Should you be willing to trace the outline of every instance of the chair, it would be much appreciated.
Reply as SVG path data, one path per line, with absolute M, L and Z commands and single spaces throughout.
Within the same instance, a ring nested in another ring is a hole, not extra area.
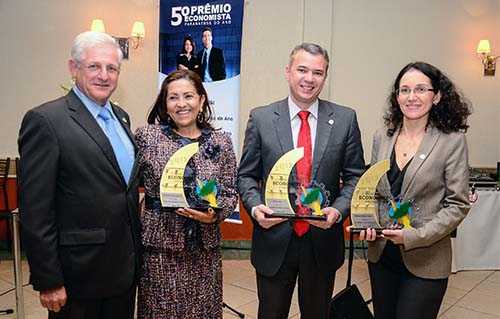
M 5 219 L 6 223 L 6 239 L 8 250 L 12 252 L 12 241 L 10 220 L 11 216 L 11 210 L 10 210 L 8 194 L 7 189 L 7 184 L 10 165 L 10 158 L 6 158 L 4 159 L 0 159 L 0 181 L 1 195 L 3 199 L 3 203 L 4 203 L 3 207 L 0 207 L 0 221 Z

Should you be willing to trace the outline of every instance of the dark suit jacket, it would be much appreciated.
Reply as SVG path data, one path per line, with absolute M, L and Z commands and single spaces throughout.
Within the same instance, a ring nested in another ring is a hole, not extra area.
M 311 181 L 322 182 L 330 193 L 329 203 L 341 212 L 344 220 L 349 214 L 351 196 L 355 186 L 364 169 L 363 153 L 358 125 L 355 112 L 351 109 L 325 101 L 320 100 L 311 176 Z M 265 185 L 270 171 L 277 160 L 284 154 L 293 149 L 293 143 L 288 103 L 287 99 L 266 106 L 257 108 L 251 111 L 247 127 L 238 177 L 238 188 L 244 207 L 249 214 L 253 207 L 264 203 L 264 190 L 259 188 L 259 180 Z M 293 229 L 291 223 L 284 222 L 269 229 L 264 229 L 252 218 L 254 225 L 252 243 L 252 263 L 258 272 L 269 277 L 276 274 L 283 261 Z M 328 231 L 311 226 L 315 258 L 321 270 L 329 272 L 334 271 L 342 265 L 344 260 L 344 244 L 342 223 L 336 223 Z M 298 185 L 295 167 L 290 178 L 291 185 Z M 345 186 L 341 190 L 338 184 L 341 177 Z M 295 196 L 291 195 L 292 206 L 295 201 Z
M 23 119 L 19 137 L 20 169 L 20 191 L 19 206 L 24 245 L 26 249 L 31 274 L 30 281 L 35 290 L 42 291 L 56 288 L 64 285 L 70 299 L 100 299 L 120 294 L 132 287 L 139 266 L 140 248 L 140 228 L 138 212 L 138 188 L 137 167 L 133 168 L 129 184 L 125 182 L 107 137 L 91 114 L 78 97 L 72 91 L 65 96 L 30 110 Z M 122 123 L 132 142 L 128 114 L 117 106 L 113 105 L 114 112 Z
M 213 81 L 217 81 L 222 80 L 226 78 L 226 66 L 223 51 L 220 49 L 212 46 L 208 62 L 209 73 Z M 197 57 L 200 63 L 200 67 L 197 69 L 200 76 L 202 80 L 204 79 L 205 69 L 206 69 L 206 65 L 203 60 L 204 48 L 198 52 Z

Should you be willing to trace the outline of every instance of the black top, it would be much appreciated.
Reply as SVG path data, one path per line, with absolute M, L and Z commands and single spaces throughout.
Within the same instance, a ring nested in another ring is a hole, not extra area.
M 395 272 L 407 272 L 406 267 L 403 262 L 399 247 L 388 239 L 381 257 L 380 262 L 386 267 L 391 270 Z M 413 158 L 410 159 L 403 168 L 404 169 L 400 170 L 397 164 L 395 154 L 395 150 L 394 148 L 391 154 L 391 160 L 390 169 L 387 174 L 388 179 L 391 186 L 391 193 L 393 197 L 399 196 L 401 192 L 402 185 L 406 171 Z
M 176 64 L 178 65 L 180 64 L 185 66 L 190 70 L 194 70 L 198 67 L 199 63 L 196 57 L 197 56 L 193 54 L 188 58 L 187 54 L 181 53 L 177 55 L 176 60 Z
M 401 192 L 402 185 L 406 171 L 413 158 L 410 159 L 403 168 L 404 169 L 400 170 L 397 164 L 395 154 L 395 150 L 394 148 L 391 154 L 390 165 L 390 169 L 387 174 L 388 179 L 391 186 L 391 193 L 393 197 L 397 197 Z

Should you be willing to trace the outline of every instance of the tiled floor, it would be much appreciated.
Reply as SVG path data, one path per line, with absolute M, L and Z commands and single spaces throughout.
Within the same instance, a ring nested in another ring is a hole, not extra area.
M 451 276 L 439 317 L 443 319 L 487 319 L 500 318 L 500 271 L 463 271 Z M 258 302 L 256 292 L 255 276 L 253 268 L 248 260 L 223 260 L 224 284 L 224 302 L 245 314 L 245 318 L 256 318 Z M 46 311 L 39 305 L 37 293 L 32 290 L 30 286 L 23 287 L 24 295 L 25 319 L 31 319 L 46 318 Z M 359 259 L 354 261 L 353 272 L 353 283 L 357 284 L 366 299 L 370 298 L 369 278 L 366 263 Z M 13 278 L 12 261 L 0 261 L 0 294 L 13 287 Z M 0 309 L 15 308 L 15 295 L 13 291 L 0 297 Z M 335 293 L 343 288 L 346 278 L 346 265 L 337 274 Z M 296 297 L 295 296 L 290 312 L 290 318 L 300 318 Z M 225 307 L 224 314 L 224 319 L 239 318 Z M 22 265 L 24 282 L 27 282 L 28 268 L 24 260 Z M 15 314 L 0 316 L 0 318 L 11 319 L 16 318 Z

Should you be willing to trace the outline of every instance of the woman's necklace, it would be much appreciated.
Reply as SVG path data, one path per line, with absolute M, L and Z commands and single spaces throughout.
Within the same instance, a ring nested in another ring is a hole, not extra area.
M 405 158 L 410 157 L 414 155 L 416 152 L 422 140 L 425 131 L 413 137 L 410 137 L 404 134 L 400 134 L 398 138 L 397 144 L 397 148 L 404 159 Z

